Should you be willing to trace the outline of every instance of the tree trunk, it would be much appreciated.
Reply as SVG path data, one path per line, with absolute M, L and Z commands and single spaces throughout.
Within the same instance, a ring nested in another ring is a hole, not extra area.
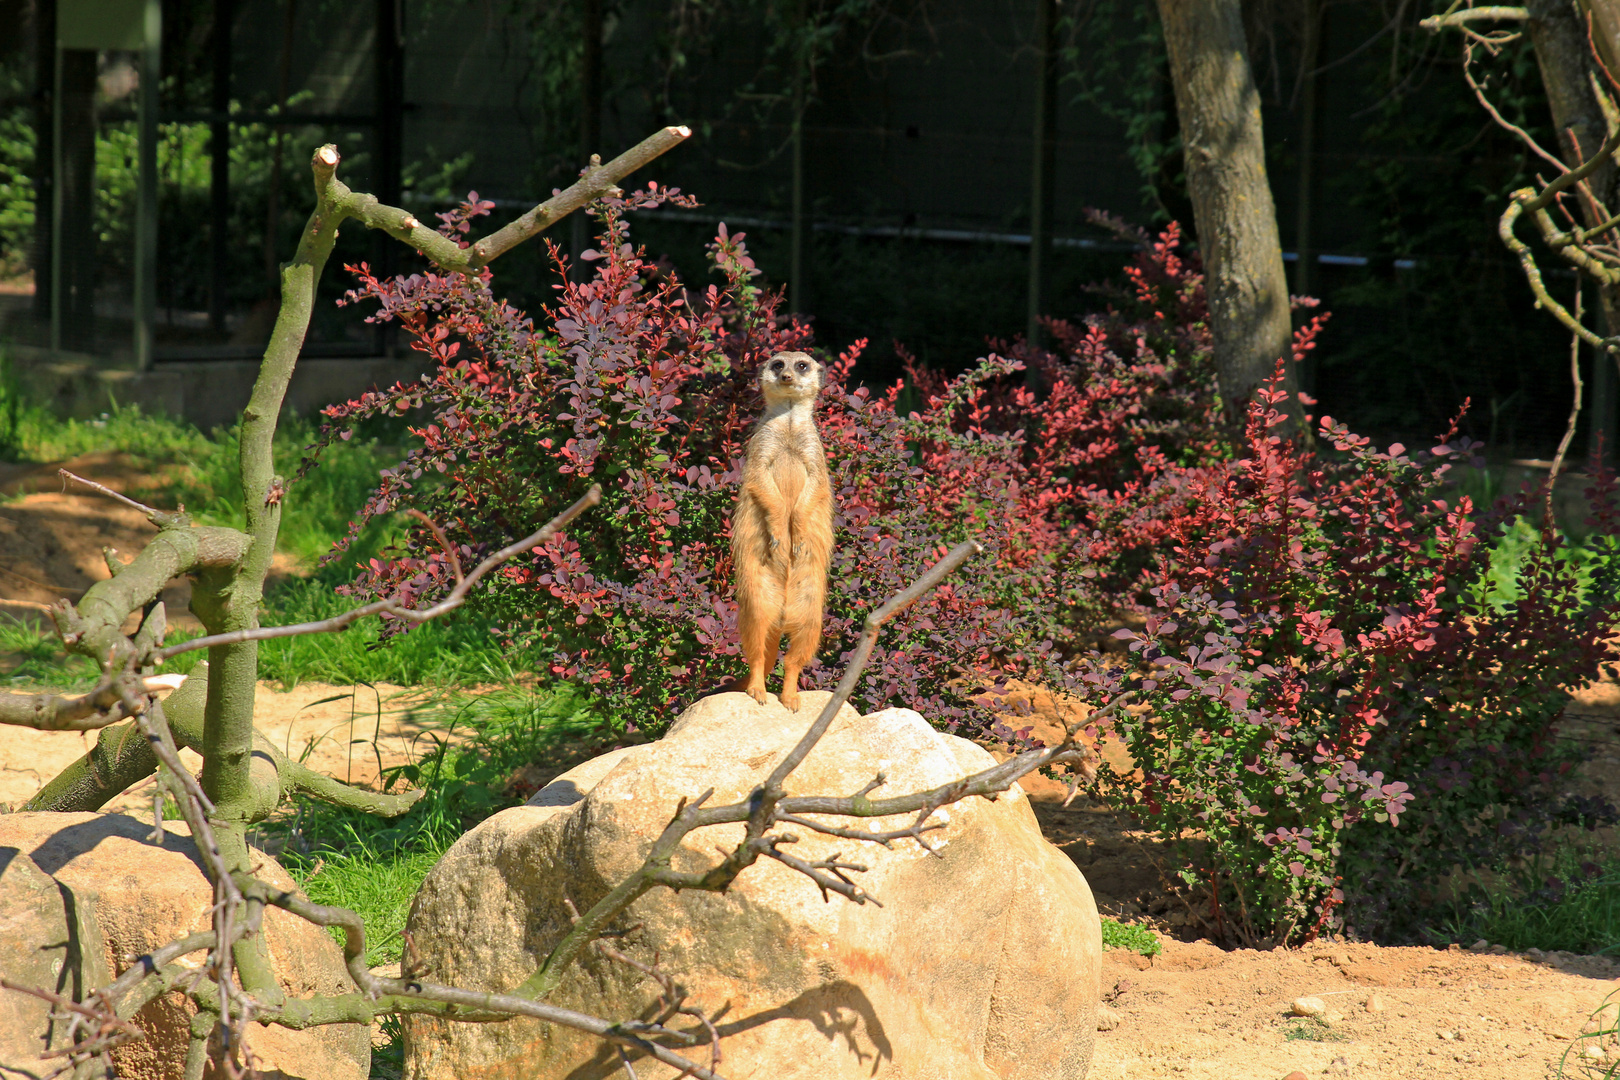
M 1609 134 L 1604 113 L 1593 84 L 1594 71 L 1586 27 L 1569 0 L 1528 0 L 1526 29 L 1534 47 L 1557 137 L 1559 154 L 1572 168 L 1597 150 Z M 1600 356 L 1594 361 L 1591 400 L 1592 450 L 1612 460 L 1616 438 L 1615 413 L 1615 372 L 1605 357 Z M 1587 184 L 1597 203 L 1580 199 L 1583 221 L 1589 227 L 1600 224 L 1607 215 L 1600 206 L 1611 206 L 1616 191 L 1617 171 L 1612 161 L 1588 177 Z M 1606 64 L 1620 26 L 1620 5 L 1611 0 L 1588 0 L 1587 7 L 1593 17 L 1592 40 Z M 1607 336 L 1620 335 L 1620 289 L 1609 285 L 1599 289 L 1599 307 Z
M 1249 65 L 1239 0 L 1158 0 L 1182 135 L 1189 192 L 1204 265 L 1219 389 L 1229 419 L 1239 420 L 1256 387 L 1271 374 L 1276 361 L 1289 353 L 1291 337 L 1289 296 L 1271 192 L 1266 173 L 1259 97 Z M 1297 373 L 1289 366 L 1285 388 L 1291 396 L 1288 410 L 1297 423 L 1303 414 L 1297 399 Z

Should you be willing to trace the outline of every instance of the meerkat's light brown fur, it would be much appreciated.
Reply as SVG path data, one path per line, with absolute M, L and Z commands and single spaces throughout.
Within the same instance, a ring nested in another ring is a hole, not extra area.
M 833 541 L 831 491 L 822 444 L 814 420 L 814 405 L 825 378 L 820 363 L 803 352 L 781 352 L 762 365 L 758 380 L 766 409 L 746 448 L 743 480 L 732 520 L 732 547 L 742 653 L 750 669 L 742 689 L 762 705 L 766 703 L 765 677 L 774 669 L 782 634 L 790 638 L 785 658 L 781 704 L 796 712 L 799 706 L 798 675 L 814 656 L 821 637 L 827 574 Z

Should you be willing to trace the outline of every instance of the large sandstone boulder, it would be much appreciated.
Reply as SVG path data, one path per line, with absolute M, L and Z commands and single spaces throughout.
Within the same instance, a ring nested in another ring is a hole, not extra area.
M 9 981 L 78 998 L 122 974 L 136 957 L 189 933 L 209 928 L 212 891 L 183 825 L 170 824 L 161 845 L 148 840 L 152 823 L 117 814 L 0 813 L 0 967 Z M 300 1032 L 277 1027 L 251 1027 L 248 1041 L 266 1079 L 364 1080 L 370 1068 L 370 1031 L 366 1025 L 334 1025 Z M 263 919 L 264 937 L 283 989 L 289 996 L 354 993 L 338 945 L 324 930 L 273 908 Z M 117 1075 L 126 1080 L 181 1080 L 192 1005 L 173 992 L 150 1003 L 133 1018 L 149 1037 L 113 1053 Z M 50 1005 L 38 998 L 0 990 L 0 1078 L 44 1077 L 61 1064 L 60 1058 L 42 1063 L 39 1055 L 62 1044 L 61 1026 L 49 1020 Z M 259 876 L 280 888 L 294 887 L 285 870 L 265 854 Z M 200 952 L 183 962 L 201 963 Z
M 1032 1080 L 1084 1077 L 1092 1051 L 1101 959 L 1100 926 L 1091 893 L 1072 861 L 1043 841 L 1026 797 L 1016 788 L 996 801 L 973 798 L 939 812 L 947 827 L 931 835 L 938 859 L 908 841 L 890 848 L 791 829 L 801 837 L 791 853 L 812 860 L 836 853 L 870 867 L 860 883 L 885 906 L 826 900 L 807 878 L 765 858 L 745 871 L 727 895 L 654 890 L 635 903 L 613 947 L 675 973 L 722 1032 L 723 1073 L 730 1078 Z M 636 868 L 683 798 L 714 788 L 713 806 L 746 798 L 801 735 L 830 695 L 806 692 L 799 714 L 731 692 L 700 700 L 656 743 L 620 749 L 579 766 L 536 794 L 529 805 L 503 811 L 463 837 L 425 879 L 408 924 L 430 979 L 473 988 L 509 991 L 528 977 L 569 925 L 565 899 L 583 910 Z M 934 787 L 993 764 L 988 753 L 965 740 L 937 733 L 914 711 L 894 709 L 862 717 L 846 705 L 821 743 L 788 781 L 790 794 L 851 794 L 882 770 L 889 778 L 880 796 Z M 411 1017 L 406 1024 L 406 1076 L 415 1080 L 607 1077 L 622 1069 L 615 1054 L 590 1037 L 527 1019 L 483 1026 Z M 656 1016 L 656 986 L 627 967 L 592 954 L 550 1001 L 611 1019 Z M 695 832 L 675 862 L 677 870 L 706 867 L 744 835 L 737 824 Z M 671 1077 L 675 1071 L 645 1058 L 634 1063 L 639 1077 Z M 873 828 L 897 827 L 902 821 L 882 818 Z

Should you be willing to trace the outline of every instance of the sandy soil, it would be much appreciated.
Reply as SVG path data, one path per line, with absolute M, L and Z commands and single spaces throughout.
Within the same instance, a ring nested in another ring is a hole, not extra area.
M 1128 1080 L 1175 1075 L 1202 1080 L 1278 1080 L 1291 1074 L 1383 1080 L 1402 1077 L 1467 1077 L 1485 1080 L 1539 1080 L 1550 1075 L 1602 997 L 1620 988 L 1620 967 L 1608 962 L 1557 957 L 1541 962 L 1460 951 L 1323 943 L 1299 950 L 1225 952 L 1208 943 L 1170 941 L 1152 962 L 1118 951 L 1108 953 L 1104 978 L 1118 1027 L 1100 1034 L 1090 1076 L 1096 1080 Z M 1325 1025 L 1288 1016 L 1292 1001 L 1301 996 L 1319 997 L 1328 1009 Z
M 38 614 L 38 606 L 65 597 L 76 601 L 93 583 L 110 577 L 101 548 L 112 547 L 126 563 L 138 553 L 154 532 L 141 511 L 63 481 L 56 470 L 63 468 L 119 491 L 153 486 L 151 475 L 137 467 L 127 455 L 97 453 L 51 466 L 0 464 L 0 612 L 26 618 Z M 190 581 L 177 577 L 162 592 L 170 627 L 201 629 L 189 611 Z M 293 561 L 279 554 L 272 565 L 271 579 L 299 572 Z
M 1123 951 L 1108 952 L 1104 967 L 1106 1011 L 1090 1076 L 1099 1080 L 1138 1080 L 1174 1076 L 1206 1080 L 1303 1080 L 1316 1077 L 1467 1077 L 1488 1080 L 1539 1080 L 1553 1075 L 1566 1049 L 1586 1050 L 1575 1038 L 1606 995 L 1620 990 L 1620 964 L 1600 958 L 1519 956 L 1325 942 L 1300 950 L 1226 952 L 1207 942 L 1175 940 L 1190 931 L 1161 884 L 1153 839 L 1096 805 L 1060 806 L 1062 787 L 1037 776 L 1026 784 L 1046 836 L 1069 854 L 1087 877 L 1104 912 L 1150 923 L 1164 933 L 1164 951 L 1151 961 Z M 151 532 L 139 513 L 97 496 L 60 493 L 53 469 L 0 471 L 0 492 L 15 496 L 0 505 L 0 598 L 41 603 L 80 593 L 107 574 L 99 551 L 104 543 L 132 553 Z M 340 779 L 371 785 L 382 769 L 418 758 L 439 734 L 422 695 L 396 687 L 338 687 L 308 683 L 287 694 L 261 683 L 256 704 L 258 728 L 287 752 Z M 1575 790 L 1620 802 L 1620 684 L 1608 681 L 1589 686 L 1570 703 L 1563 731 L 1589 747 L 1591 758 L 1575 779 Z M 11 729 L 0 734 L 0 802 L 19 803 L 89 746 L 89 737 Z M 512 791 L 525 795 L 574 761 L 542 761 L 512 777 Z M 127 464 L 105 456 L 73 463 L 82 471 L 116 487 Z M 1328 1007 L 1325 1025 L 1288 1016 L 1294 998 L 1316 996 Z M 1037 692 L 1031 695 L 1037 734 L 1069 706 Z M 164 593 L 173 621 L 182 618 L 189 589 L 178 580 Z M 144 812 L 149 789 L 124 796 L 115 807 Z M 1620 1055 L 1611 1039 L 1611 1059 L 1586 1061 L 1597 1073 L 1571 1067 L 1567 1076 L 1595 1075 Z

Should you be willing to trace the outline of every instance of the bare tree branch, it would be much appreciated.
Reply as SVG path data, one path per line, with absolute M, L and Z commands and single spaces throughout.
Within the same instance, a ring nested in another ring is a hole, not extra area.
M 476 273 L 502 254 L 568 215 L 609 193 L 621 180 L 690 137 L 689 127 L 666 127 L 604 165 L 594 162 L 577 182 L 498 230 L 462 249 L 458 243 L 423 224 L 407 211 L 379 203 L 373 195 L 353 193 L 330 175 L 337 165 L 335 150 L 330 163 L 318 162 L 317 187 L 322 186 L 319 165 L 326 165 L 324 181 L 336 189 L 336 199 L 347 215 L 357 218 L 369 228 L 378 228 L 421 251 L 445 272 Z
M 1562 437 L 1550 469 L 1546 489 L 1544 519 L 1549 526 L 1554 518 L 1554 498 L 1555 486 L 1569 446 L 1574 436 L 1582 403 L 1583 387 L 1579 364 L 1581 337 L 1577 334 L 1572 336 L 1570 351 L 1570 370 L 1573 389 L 1572 404 L 1565 432 Z M 1577 323 L 1582 323 L 1582 305 L 1585 283 L 1577 277 L 1573 316 Z M 1605 362 L 1601 352 L 1597 358 L 1598 363 Z
M 1450 11 L 1422 19 L 1419 26 L 1434 33 L 1444 28 L 1469 28 L 1471 24 L 1483 22 L 1521 22 L 1529 19 L 1527 8 L 1508 6 L 1488 6 Z
M 155 525 L 160 527 L 188 523 L 185 518 L 183 507 L 177 512 L 162 511 L 139 502 L 99 483 L 73 473 L 63 467 L 57 471 L 65 481 L 69 480 L 91 489 L 105 496 L 141 512 Z M 110 549 L 104 549 L 104 553 Z
M 601 502 L 601 487 L 594 484 L 586 494 L 536 532 L 486 557 L 465 577 L 461 577 L 459 563 L 455 563 L 456 584 L 445 598 L 425 608 L 411 608 L 394 597 L 386 598 L 323 620 L 277 627 L 262 627 L 201 637 L 159 651 L 154 658 L 159 664 L 188 651 L 246 642 L 339 631 L 361 619 L 375 615 L 386 615 L 419 624 L 437 618 L 461 606 L 470 590 L 485 573 L 516 555 L 544 543 L 585 510 Z
M 25 986 L 0 977 L 0 987 L 34 996 L 46 1001 L 70 1019 L 65 1035 L 72 1045 L 40 1055 L 43 1061 L 64 1056 L 70 1062 L 61 1072 L 98 1059 L 105 1061 L 110 1073 L 110 1052 L 123 1044 L 144 1039 L 147 1035 L 139 1026 L 115 1013 L 109 1006 L 105 993 L 93 992 L 86 1003 L 77 1002 L 63 995 L 42 988 Z M 86 1039 L 76 1038 L 92 1022 L 95 1026 Z
M 71 696 L 44 693 L 31 695 L 12 693 L 0 695 L 0 724 L 52 731 L 85 731 L 101 729 L 127 718 L 130 714 L 124 711 L 124 682 L 131 681 L 137 693 L 145 690 L 140 678 L 127 670 L 120 670 L 104 676 L 95 688 L 81 695 Z

